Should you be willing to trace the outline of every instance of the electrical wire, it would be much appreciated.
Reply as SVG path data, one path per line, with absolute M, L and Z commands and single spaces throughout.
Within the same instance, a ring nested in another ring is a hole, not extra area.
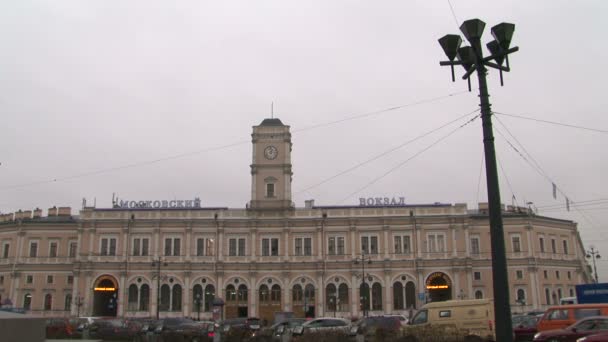
M 114 167 L 99 169 L 94 171 L 77 174 L 38 181 L 5 186 L 0 186 L 0 191 L 7 190 L 11 190 L 38 185 L 48 184 L 87 177 L 116 171 L 145 166 L 162 162 L 214 151 L 226 149 L 241 145 L 250 143 L 250 140 L 242 140 L 237 142 L 227 144 L 214 147 L 205 148 L 189 152 L 169 156 L 156 159 L 138 162 Z M 438 101 L 451 97 L 466 93 L 466 90 L 445 95 L 417 101 L 403 105 L 379 110 L 371 112 L 360 114 L 329 122 L 314 125 L 293 131 L 295 133 L 325 127 L 352 120 L 358 119 L 395 110 Z
M 481 116 L 476 114 L 474 117 L 462 125 L 451 131 L 428 146 L 415 154 L 409 158 L 393 167 L 386 172 L 382 174 L 347 196 L 338 203 L 344 203 L 348 199 L 364 190 L 375 183 L 388 175 L 428 150 L 455 133 L 475 120 Z
M 608 133 L 608 130 L 604 130 L 574 125 L 551 121 L 539 119 L 532 118 L 520 115 L 502 113 L 500 112 L 494 112 L 492 113 L 521 119 L 528 120 L 556 125 L 567 127 L 580 129 L 585 130 L 592 131 L 605 134 Z
M 448 0 L 448 3 L 453 17 L 455 21 L 457 27 L 459 27 L 459 22 L 456 15 L 453 7 L 450 0 Z
M 439 130 L 474 113 L 479 111 L 481 109 L 476 109 L 472 111 L 465 114 L 438 127 L 407 141 L 389 149 L 349 168 L 312 185 L 297 191 L 293 194 L 300 194 L 309 190 L 315 188 L 328 182 L 343 175 L 355 170 L 358 168 L 387 155 L 410 144 Z

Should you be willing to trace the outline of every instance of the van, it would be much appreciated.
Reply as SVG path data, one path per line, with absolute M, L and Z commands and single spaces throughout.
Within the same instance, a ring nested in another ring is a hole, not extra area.
M 537 330 L 541 331 L 564 328 L 585 317 L 594 316 L 601 316 L 608 315 L 608 303 L 601 304 L 579 304 L 565 305 L 549 307 L 539 321 L 537 325 Z
M 577 299 L 577 297 L 564 297 L 560 299 L 560 303 L 558 304 L 563 305 L 574 304 L 578 304 Z
M 494 330 L 495 319 L 493 303 L 493 299 L 477 299 L 473 300 L 453 300 L 429 303 L 423 306 L 410 321 L 408 328 L 426 325 L 441 325 L 450 326 L 457 329 L 466 336 L 478 336 L 486 340 L 490 340 L 495 341 L 495 328 Z

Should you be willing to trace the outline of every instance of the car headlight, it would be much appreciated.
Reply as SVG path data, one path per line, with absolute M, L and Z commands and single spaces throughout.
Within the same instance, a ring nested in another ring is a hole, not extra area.
M 534 339 L 536 339 L 540 337 L 541 335 L 541 333 L 537 333 L 534 335 Z
M 576 342 L 583 342 L 587 340 L 587 337 L 582 337 L 578 339 L 577 338 Z

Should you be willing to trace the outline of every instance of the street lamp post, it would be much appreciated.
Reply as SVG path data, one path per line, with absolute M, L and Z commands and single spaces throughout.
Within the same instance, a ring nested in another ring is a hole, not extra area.
M 490 56 L 484 57 L 481 42 L 481 37 L 486 24 L 478 19 L 466 20 L 459 28 L 471 45 L 460 47 L 462 40 L 459 35 L 446 35 L 438 40 L 449 60 L 439 63 L 443 66 L 449 65 L 452 69 L 452 80 L 454 81 L 453 65 L 461 65 L 467 70 L 463 78 L 468 80 L 470 89 L 470 77 L 473 72 L 477 72 L 479 87 L 479 92 L 485 157 L 491 239 L 494 303 L 496 323 L 496 337 L 498 341 L 511 342 L 513 337 L 509 296 L 509 289 L 500 196 L 495 149 L 491 117 L 491 107 L 486 78 L 487 66 L 500 70 L 500 76 L 502 85 L 502 71 L 510 72 L 508 54 L 518 51 L 518 47 L 509 48 L 515 25 L 507 23 L 502 23 L 495 26 L 491 29 L 494 40 L 486 45 L 490 51 Z M 506 66 L 502 65 L 506 60 Z
M 153 261 L 152 266 L 156 268 L 156 272 L 155 276 L 157 281 L 157 296 L 156 315 L 156 319 L 159 320 L 160 298 L 160 283 L 161 277 L 160 273 L 161 269 L 161 265 L 166 267 L 168 265 L 166 262 L 162 262 L 162 260 L 159 256 L 158 259 Z
M 195 297 L 195 301 L 197 308 L 197 320 L 200 321 L 200 311 L 202 298 L 200 293 L 197 293 Z
M 77 307 L 77 317 L 80 317 L 80 308 L 83 306 L 84 302 L 84 298 L 81 296 L 77 296 L 75 299 L 75 304 Z
M 594 273 L 595 277 L 595 283 L 598 283 L 598 275 L 596 265 L 596 257 L 597 259 L 601 258 L 601 257 L 598 250 L 593 246 L 590 246 L 590 250 L 586 252 L 586 258 L 592 258 L 593 264 Z
M 367 299 L 365 295 L 365 292 L 369 295 L 370 290 L 365 280 L 365 263 L 371 264 L 372 262 L 371 257 L 365 255 L 365 251 L 363 251 L 360 257 L 355 258 L 354 264 L 358 264 L 361 263 L 362 268 L 362 272 L 361 276 L 362 280 L 361 288 L 364 292 L 364 293 L 360 293 L 361 301 L 363 308 L 363 313 L 364 317 L 367 317 Z

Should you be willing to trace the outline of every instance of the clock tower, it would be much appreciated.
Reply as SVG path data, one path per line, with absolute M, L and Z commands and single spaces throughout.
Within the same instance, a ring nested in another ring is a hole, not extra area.
M 251 201 L 249 205 L 249 209 L 260 210 L 293 209 L 291 194 L 292 167 L 291 160 L 291 135 L 289 131 L 290 127 L 285 125 L 278 118 L 267 118 L 262 121 L 260 125 L 253 127 L 252 139 L 253 151 L 251 168 L 252 184 Z

